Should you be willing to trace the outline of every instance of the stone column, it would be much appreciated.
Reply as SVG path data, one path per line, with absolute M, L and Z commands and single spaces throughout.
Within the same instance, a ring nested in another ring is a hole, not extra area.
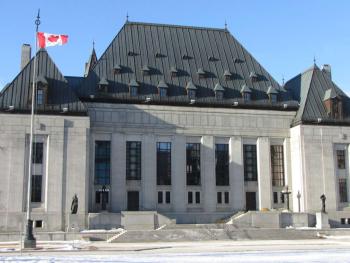
M 142 149 L 141 147 L 142 155 L 142 167 L 141 178 L 142 192 L 141 190 L 142 198 L 141 203 L 142 205 L 141 210 L 156 210 L 157 193 L 156 192 L 156 169 L 157 165 L 156 160 L 156 143 L 154 135 L 144 135 L 142 139 Z
M 244 210 L 245 199 L 244 180 L 244 176 L 243 153 L 243 145 L 241 137 L 231 137 L 229 143 L 229 153 L 230 157 L 229 170 L 230 194 L 230 202 L 231 206 L 234 211 Z
M 119 212 L 126 209 L 126 145 L 125 134 L 117 133 L 112 134 L 111 151 L 111 194 L 110 199 L 112 210 L 112 212 Z
M 203 136 L 201 142 L 201 175 L 202 193 L 204 204 L 204 212 L 216 212 L 216 188 L 215 165 L 215 147 L 214 140 L 213 136 Z
M 265 137 L 259 137 L 257 143 L 257 161 L 258 177 L 259 199 L 259 208 L 260 210 L 264 208 L 271 209 L 272 207 L 272 184 L 271 180 L 270 155 L 270 147 L 269 138 Z
M 171 201 L 173 205 L 174 212 L 186 212 L 186 137 L 181 135 L 175 135 L 172 145 L 172 169 L 171 167 L 172 173 L 171 178 L 172 184 L 172 199 Z

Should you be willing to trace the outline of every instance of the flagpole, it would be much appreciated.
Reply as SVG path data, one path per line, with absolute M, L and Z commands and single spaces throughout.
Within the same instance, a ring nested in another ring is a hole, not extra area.
M 35 54 L 34 58 L 33 77 L 32 87 L 31 104 L 31 117 L 30 130 L 31 128 L 30 134 L 29 147 L 28 170 L 28 174 L 27 197 L 27 211 L 26 215 L 27 223 L 25 232 L 25 236 L 23 241 L 24 245 L 24 248 L 36 248 L 36 240 L 33 234 L 33 222 L 31 219 L 31 194 L 32 172 L 32 159 L 33 151 L 34 117 L 35 98 L 36 82 L 36 75 L 37 53 L 37 36 L 38 30 L 40 23 L 40 10 L 39 8 L 37 18 L 35 21 L 36 28 L 35 39 Z

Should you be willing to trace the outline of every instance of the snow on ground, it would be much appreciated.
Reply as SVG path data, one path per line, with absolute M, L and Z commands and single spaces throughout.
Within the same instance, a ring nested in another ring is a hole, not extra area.
M 153 262 L 158 263 L 204 263 L 208 262 L 212 263 L 216 263 L 236 262 L 234 263 L 246 262 L 250 263 L 255 262 L 263 263 L 278 262 L 284 263 L 299 262 L 317 262 L 322 263 L 327 262 L 350 262 L 350 251 L 343 249 L 328 249 L 326 250 L 321 250 L 275 251 L 265 251 L 243 252 L 213 253 L 184 253 L 153 254 L 126 254 L 102 256 L 103 255 L 85 255 L 47 256 L 2 256 L 0 255 L 0 262 L 23 262 L 30 263 L 35 262 L 46 263 L 59 262 L 57 263 L 70 262 L 85 263 L 99 262 L 134 263 L 138 262 L 147 263 Z

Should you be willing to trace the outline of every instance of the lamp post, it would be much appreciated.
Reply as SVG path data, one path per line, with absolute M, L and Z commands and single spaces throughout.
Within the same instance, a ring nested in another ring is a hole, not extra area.
M 300 214 L 301 210 L 301 205 L 300 201 L 301 195 L 300 191 L 298 191 L 297 196 L 296 196 L 298 200 L 298 211 Z
M 286 210 L 288 211 L 290 210 L 289 203 L 289 195 L 292 193 L 288 190 L 288 186 L 286 186 L 285 189 L 284 189 L 280 192 L 285 196 Z

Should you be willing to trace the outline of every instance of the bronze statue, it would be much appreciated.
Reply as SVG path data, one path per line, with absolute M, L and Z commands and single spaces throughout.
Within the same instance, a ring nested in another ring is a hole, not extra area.
M 76 194 L 75 194 L 72 200 L 71 209 L 71 214 L 77 214 L 78 206 L 78 198 Z
M 324 195 L 323 193 L 320 197 L 320 198 L 322 202 L 322 208 L 321 212 L 324 213 L 326 213 L 325 203 L 326 199 L 325 193 Z

